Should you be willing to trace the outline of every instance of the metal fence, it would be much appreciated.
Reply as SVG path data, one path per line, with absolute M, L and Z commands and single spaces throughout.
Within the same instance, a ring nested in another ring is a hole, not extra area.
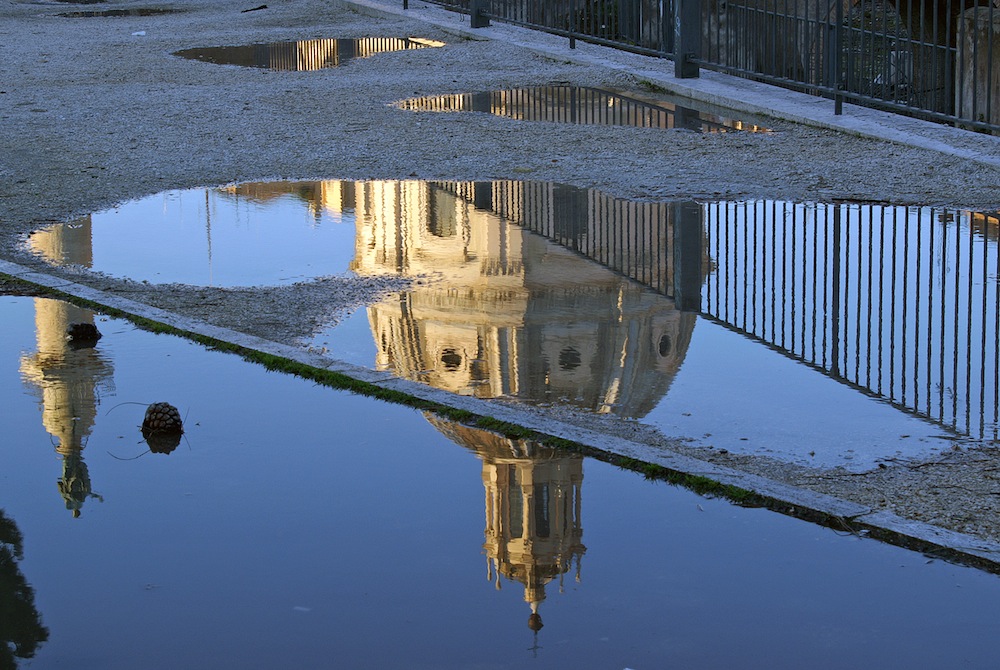
M 702 313 L 866 392 L 973 438 L 997 440 L 1000 408 L 1000 254 L 997 249 L 1000 218 L 956 210 L 848 204 L 800 204 L 772 201 L 706 204 L 705 227 L 713 269 L 703 287 Z
M 844 100 L 990 133 L 1000 131 L 1000 7 L 986 0 L 428 0 L 471 15 L 473 28 L 498 20 L 566 36 L 572 41 L 581 39 L 631 51 L 673 59 L 677 76 L 696 76 L 702 67 L 833 98 L 838 112 Z

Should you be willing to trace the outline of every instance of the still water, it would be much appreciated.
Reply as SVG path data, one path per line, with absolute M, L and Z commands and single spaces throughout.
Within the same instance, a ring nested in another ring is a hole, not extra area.
M 21 605 L 16 618 L 0 620 L 4 640 L 18 640 L 36 656 L 22 667 L 128 668 L 235 667 L 523 668 L 802 667 L 992 667 L 1000 648 L 993 631 L 1000 612 L 1000 578 L 762 510 L 738 508 L 587 459 L 484 433 L 411 410 L 324 388 L 170 336 L 148 334 L 124 323 L 49 299 L 0 297 L 0 392 L 4 398 L 0 540 L 12 541 L 1 599 Z M 170 454 L 148 453 L 138 431 L 145 402 L 168 401 L 182 410 L 186 440 Z M 64 338 L 68 323 L 94 322 L 104 335 L 93 348 L 71 348 Z M 32 592 L 9 590 L 22 579 Z
M 941 208 L 852 203 L 730 202 L 635 202 L 565 185 L 536 182 L 321 181 L 243 184 L 214 189 L 169 192 L 38 231 L 28 240 L 29 249 L 56 264 L 71 263 L 138 280 L 223 286 L 298 281 L 329 274 L 397 275 L 421 280 L 409 290 L 392 294 L 320 331 L 308 344 L 339 358 L 462 394 L 574 408 L 646 423 L 697 446 L 764 455 L 807 465 L 870 469 L 883 459 L 924 457 L 954 444 L 996 442 L 1000 423 L 1000 260 L 998 215 Z
M 231 46 L 201 47 L 176 51 L 175 56 L 217 64 L 259 68 L 282 71 L 311 71 L 341 66 L 356 58 L 364 58 L 383 53 L 444 46 L 442 42 L 416 37 L 403 38 L 387 37 L 372 37 L 368 38 L 346 39 L 332 38 Z
M 586 125 L 623 126 L 664 129 L 681 129 L 699 132 L 731 132 L 735 131 L 768 132 L 767 128 L 707 111 L 695 109 L 699 104 L 688 99 L 675 102 L 646 100 L 611 90 L 565 85 L 550 85 L 525 88 L 427 96 L 403 100 L 395 104 L 401 109 L 413 111 L 456 112 L 481 112 L 523 121 L 543 121 Z

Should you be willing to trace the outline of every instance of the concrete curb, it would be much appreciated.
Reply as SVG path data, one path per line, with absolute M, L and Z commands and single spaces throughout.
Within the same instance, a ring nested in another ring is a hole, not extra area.
M 336 372 L 383 389 L 400 392 L 419 399 L 527 428 L 538 433 L 571 441 L 585 447 L 584 452 L 614 462 L 614 457 L 622 457 L 656 465 L 678 474 L 701 478 L 747 491 L 765 500 L 768 508 L 781 513 L 870 536 L 883 541 L 1000 574 L 1000 545 L 921 522 L 911 521 L 846 500 L 806 490 L 766 478 L 639 443 L 552 420 L 540 418 L 530 413 L 481 399 L 457 395 L 416 382 L 341 361 L 296 347 L 278 343 L 186 317 L 0 259 L 0 274 L 135 317 L 146 319 L 190 334 L 218 340 L 242 349 L 268 354 L 314 368 Z
M 845 103 L 843 115 L 834 115 L 834 104 L 830 100 L 705 70 L 695 79 L 675 79 L 673 61 L 640 55 L 578 41 L 575 49 L 569 49 L 568 39 L 538 31 L 495 22 L 489 28 L 471 29 L 467 16 L 418 0 L 410 1 L 410 9 L 402 10 L 402 3 L 380 2 L 376 0 L 340 0 L 344 4 L 371 15 L 404 17 L 433 25 L 447 32 L 476 40 L 496 40 L 564 61 L 626 72 L 655 84 L 676 95 L 745 113 L 763 115 L 803 125 L 842 132 L 860 137 L 888 141 L 964 159 L 995 169 L 1000 169 L 1000 137 L 982 134 Z

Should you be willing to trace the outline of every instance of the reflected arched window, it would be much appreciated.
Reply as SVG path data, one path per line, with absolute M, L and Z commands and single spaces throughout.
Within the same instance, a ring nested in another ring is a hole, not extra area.
M 549 483 L 539 483 L 534 485 L 534 514 L 535 536 L 541 538 L 549 538 L 551 531 L 549 507 Z
M 671 338 L 667 335 L 663 335 L 660 339 L 658 345 L 658 352 L 661 357 L 665 357 L 671 354 L 672 348 L 672 342 Z
M 521 489 L 519 472 L 516 466 L 512 465 L 508 465 L 508 493 L 507 497 L 508 503 L 508 528 L 510 538 L 521 538 L 523 534 L 523 493 Z

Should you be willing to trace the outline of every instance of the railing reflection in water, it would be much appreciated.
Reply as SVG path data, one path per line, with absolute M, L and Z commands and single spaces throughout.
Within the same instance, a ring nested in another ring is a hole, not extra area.
M 356 211 L 358 233 L 352 270 L 360 274 L 434 275 L 435 281 L 422 282 L 367 307 L 367 314 L 376 348 L 375 367 L 457 393 L 486 398 L 512 396 L 526 401 L 566 403 L 590 410 L 632 417 L 643 416 L 659 403 L 685 354 L 695 316 L 678 310 L 670 298 L 651 291 L 529 229 L 527 222 L 569 238 L 581 220 L 571 203 L 584 207 L 598 193 L 547 183 L 497 182 L 367 182 L 347 185 L 341 206 L 347 203 Z M 651 258 L 642 261 L 646 278 L 660 278 L 661 267 Z
M 863 390 L 976 439 L 997 439 L 1000 317 L 998 217 L 929 207 L 916 208 L 852 204 L 799 204 L 771 201 L 736 202 L 706 205 L 707 248 L 716 265 L 703 290 L 704 313 Z
M 484 185 L 441 184 L 445 188 L 669 297 L 682 309 L 695 311 L 872 396 L 975 439 L 998 439 L 1000 414 L 1000 278 L 1000 218 L 996 215 L 941 208 L 857 204 L 808 204 L 771 201 L 709 203 L 647 203 L 617 199 L 597 191 L 526 182 L 496 182 Z

